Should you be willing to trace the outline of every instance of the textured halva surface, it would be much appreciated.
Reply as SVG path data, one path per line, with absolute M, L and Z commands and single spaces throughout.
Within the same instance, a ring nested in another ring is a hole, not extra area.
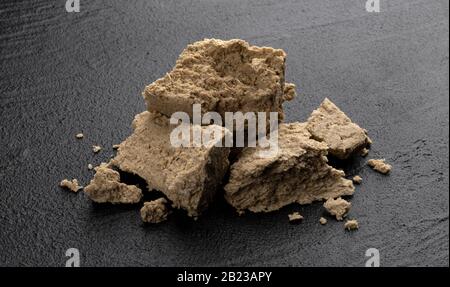
M 321 104 L 319 108 L 313 111 L 308 120 L 307 130 L 312 134 L 313 138 L 319 141 L 324 142 L 329 146 L 329 153 L 334 156 L 341 159 L 345 159 L 355 152 L 359 151 L 369 145 L 370 141 L 367 135 L 367 132 L 356 124 L 352 122 L 350 118 L 343 113 L 336 105 L 326 98 Z
M 291 123 L 289 124 L 280 124 L 278 141 L 279 151 L 275 157 L 265 158 L 259 156 L 260 147 L 253 148 L 249 147 L 243 149 L 238 160 L 231 167 L 230 178 L 225 188 L 225 197 L 228 202 L 239 211 L 248 210 L 255 212 L 267 212 L 276 210 L 291 203 L 307 204 L 317 200 L 333 198 L 343 195 L 353 194 L 354 188 L 352 181 L 345 179 L 343 171 L 337 170 L 327 164 L 327 145 L 312 139 L 310 133 L 306 130 L 306 123 Z
M 120 182 L 120 174 L 116 171 L 112 169 L 106 164 L 101 164 L 100 166 L 95 168 L 96 172 L 93 179 L 90 181 L 89 185 L 85 187 L 84 191 L 92 201 L 100 203 L 107 203 L 107 202 L 115 204 L 120 203 L 126 203 L 130 204 L 137 203 L 142 199 L 142 193 L 141 189 L 134 185 L 130 185 Z
M 213 146 L 216 142 L 222 140 L 228 130 L 216 125 L 210 125 L 205 127 L 189 125 L 191 133 L 195 129 L 199 129 L 202 134 L 213 129 L 219 131 L 223 137 L 213 139 L 205 145 L 200 147 L 172 147 L 170 140 L 170 134 L 175 126 L 170 124 L 168 118 L 161 114 L 146 111 L 136 116 L 133 122 L 134 133 L 119 145 L 117 156 L 112 160 L 112 164 L 124 171 L 138 175 L 146 181 L 150 190 L 154 189 L 163 192 L 176 208 L 182 208 L 186 210 L 189 216 L 198 216 L 214 198 L 216 190 L 229 166 L 228 160 L 229 148 Z
M 167 220 L 168 214 L 169 216 L 170 211 L 167 206 L 167 200 L 164 198 L 160 198 L 155 200 L 147 202 L 144 202 L 144 206 L 141 208 L 140 213 L 141 217 L 144 222 L 151 223 L 159 223 L 164 221 Z
M 291 84 L 285 85 L 285 64 L 286 54 L 283 50 L 266 47 L 251 46 L 243 40 L 235 39 L 226 41 L 215 39 L 206 39 L 189 45 L 179 57 L 174 68 L 168 73 L 145 88 L 143 94 L 149 111 L 159 112 L 169 117 L 175 112 L 185 112 L 192 116 L 192 104 L 201 104 L 203 113 L 214 111 L 224 117 L 225 112 L 279 112 L 279 117 L 283 119 L 282 103 L 295 97 L 295 85 Z

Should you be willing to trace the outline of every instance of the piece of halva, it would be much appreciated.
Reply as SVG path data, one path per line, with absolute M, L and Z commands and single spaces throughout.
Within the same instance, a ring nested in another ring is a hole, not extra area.
M 173 146 L 171 140 L 171 133 L 176 126 L 170 124 L 169 119 L 161 114 L 146 111 L 136 116 L 133 122 L 134 133 L 120 144 L 116 157 L 112 159 L 112 164 L 122 170 L 139 176 L 147 182 L 149 189 L 161 190 L 172 203 L 175 208 L 182 208 L 186 210 L 189 216 L 197 217 L 215 197 L 216 191 L 228 169 L 229 164 L 228 160 L 229 148 L 216 146 L 217 142 L 222 140 L 229 131 L 223 127 L 215 125 L 203 126 L 188 125 L 189 132 L 193 135 L 195 130 L 202 135 L 211 134 L 210 140 L 197 147 L 191 146 Z M 194 145 L 192 136 L 189 143 Z
M 335 198 L 330 198 L 325 202 L 323 206 L 331 215 L 335 216 L 337 220 L 343 220 L 343 219 L 350 209 L 351 205 L 351 203 L 339 197 L 340 198 L 334 199 Z
M 194 104 L 201 104 L 201 113 L 217 112 L 224 118 L 225 112 L 279 112 L 279 118 L 283 117 L 282 102 L 290 100 L 295 97 L 295 84 L 285 84 L 285 66 L 286 54 L 283 50 L 264 47 L 250 46 L 246 41 L 235 39 L 226 41 L 215 39 L 206 39 L 189 45 L 184 50 L 179 57 L 174 68 L 164 76 L 146 87 L 143 96 L 147 104 L 148 110 L 152 112 L 159 112 L 169 117 L 176 112 L 185 112 L 192 117 Z
M 367 163 L 370 167 L 371 167 L 376 171 L 383 174 L 387 174 L 391 171 L 392 167 L 391 165 L 386 163 L 385 160 L 386 159 L 369 159 Z
M 225 197 L 228 202 L 239 211 L 248 210 L 255 212 L 270 212 L 292 203 L 308 204 L 318 200 L 333 198 L 344 195 L 350 195 L 354 193 L 354 187 L 352 181 L 344 178 L 344 172 L 336 169 L 327 164 L 327 145 L 312 139 L 310 133 L 306 130 L 306 123 L 292 123 L 288 124 L 280 124 L 278 131 L 278 153 L 271 157 L 260 157 L 261 146 L 244 148 L 238 159 L 231 167 L 229 182 L 225 186 Z
M 351 119 L 342 112 L 336 105 L 326 98 L 321 104 L 319 108 L 313 111 L 307 122 L 307 128 L 314 139 L 326 143 L 329 147 L 329 154 L 341 159 L 345 159 L 354 153 L 363 149 L 369 145 L 370 141 L 366 131 L 351 121 Z
M 129 204 L 138 203 L 142 197 L 142 193 L 141 189 L 134 185 L 130 185 L 120 182 L 120 173 L 110 168 L 110 166 L 106 164 L 102 164 L 94 169 L 96 172 L 93 179 L 90 181 L 89 185 L 84 188 L 84 191 L 91 200 L 98 203 Z
M 167 200 L 164 198 L 160 198 L 155 200 L 147 202 L 144 202 L 144 206 L 141 208 L 140 213 L 142 220 L 147 223 L 159 223 L 164 221 L 167 220 L 168 214 L 169 216 L 170 211 L 167 206 Z

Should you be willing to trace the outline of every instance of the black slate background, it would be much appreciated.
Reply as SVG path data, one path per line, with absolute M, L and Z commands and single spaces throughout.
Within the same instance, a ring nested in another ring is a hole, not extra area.
M 81 0 L 81 12 L 69 14 L 65 10 L 65 1 L 9 1 L 0 2 L 0 61 L 0 266 L 65 266 L 65 249 L 72 247 L 80 249 L 82 266 L 273 266 L 364 266 L 365 250 L 372 247 L 379 249 L 382 266 L 448 266 L 449 254 L 449 49 L 449 5 L 447 0 L 382 0 L 380 14 L 366 13 L 364 0 L 272 0 L 100 1 Z M 351 200 L 353 205 L 350 215 L 360 221 L 360 231 L 344 232 L 343 223 L 331 220 L 325 227 L 317 224 L 324 211 L 320 204 L 287 207 L 278 212 L 239 217 L 224 202 L 220 202 L 195 223 L 178 211 L 165 223 L 154 226 L 142 226 L 138 207 L 94 206 L 84 195 L 61 190 L 58 186 L 60 179 L 75 177 L 85 184 L 93 177 L 86 164 L 105 162 L 114 151 L 109 147 L 130 135 L 133 116 L 146 108 L 140 94 L 145 85 L 167 73 L 186 44 L 208 37 L 245 39 L 253 44 L 282 48 L 288 52 L 287 79 L 298 85 L 299 97 L 285 106 L 288 121 L 302 121 L 328 96 L 356 122 L 368 129 L 374 144 L 369 157 L 383 157 L 394 166 L 391 176 L 382 176 L 369 169 L 361 157 L 342 164 L 349 175 L 359 174 L 365 179 Z M 298 209 L 306 218 L 300 226 L 287 224 L 287 214 Z M 96 156 L 91 151 L 91 144 L 101 144 L 105 149 Z M 75 140 L 74 135 L 81 131 L 86 135 L 83 140 Z

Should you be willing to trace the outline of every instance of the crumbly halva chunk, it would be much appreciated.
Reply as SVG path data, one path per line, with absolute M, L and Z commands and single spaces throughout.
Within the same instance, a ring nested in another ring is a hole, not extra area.
M 349 230 L 354 230 L 359 229 L 359 224 L 357 220 L 353 219 L 349 220 L 347 220 L 344 225 L 344 227 L 345 229 L 351 231 Z
M 204 210 L 213 199 L 217 189 L 228 169 L 228 162 L 229 148 L 215 146 L 218 141 L 222 141 L 229 130 L 216 125 L 203 126 L 189 126 L 190 132 L 199 131 L 203 136 L 214 130 L 218 136 L 198 147 L 173 147 L 170 138 L 171 132 L 176 126 L 170 124 L 169 119 L 161 114 L 146 111 L 136 116 L 133 122 L 134 133 L 120 144 L 117 155 L 112 161 L 115 166 L 124 171 L 135 174 L 146 180 L 149 188 L 163 192 L 176 208 L 184 208 L 190 216 L 196 217 Z
M 66 188 L 73 192 L 78 192 L 81 188 L 82 190 L 82 186 L 80 186 L 77 179 L 67 180 L 69 179 L 63 179 L 60 183 L 60 187 Z
M 352 181 L 356 184 L 361 184 L 363 180 L 361 176 L 357 175 L 355 175 L 352 179 Z
M 229 181 L 225 187 L 225 197 L 228 202 L 239 211 L 248 210 L 255 212 L 270 212 L 292 203 L 308 204 L 314 201 L 353 194 L 354 188 L 352 181 L 343 178 L 344 172 L 333 168 L 327 164 L 327 145 L 310 138 L 311 134 L 307 131 L 305 123 L 292 123 L 288 124 L 280 124 L 278 131 L 278 153 L 271 157 L 261 157 L 261 146 L 244 148 L 238 160 L 231 166 L 230 177 Z
M 165 221 L 170 213 L 170 211 L 168 207 L 167 206 L 167 200 L 164 198 L 160 198 L 155 200 L 147 202 L 144 202 L 144 206 L 141 208 L 140 213 L 142 220 L 147 223 L 159 223 Z
M 297 223 L 303 220 L 304 217 L 298 212 L 294 212 L 288 215 L 289 221 L 289 222 L 293 223 Z
M 343 220 L 343 217 L 347 214 L 350 209 L 351 205 L 351 203 L 339 197 L 339 198 L 336 199 L 330 198 L 324 203 L 324 207 L 331 215 L 335 216 L 337 220 Z
M 84 191 L 91 200 L 98 203 L 129 204 L 138 203 L 142 197 L 142 193 L 141 189 L 134 185 L 130 185 L 120 182 L 120 174 L 116 171 L 110 168 L 108 164 L 102 164 L 95 168 L 96 172 L 93 179 L 90 181 L 89 185 L 85 187 Z
M 319 141 L 324 142 L 329 146 L 329 153 L 334 156 L 340 159 L 345 159 L 354 153 L 361 150 L 369 145 L 370 141 L 366 131 L 351 121 L 351 119 L 347 116 L 334 104 L 330 100 L 326 98 L 321 104 L 319 108 L 313 111 L 307 122 L 308 122 L 307 129 L 312 134 L 313 138 Z
M 282 107 L 283 101 L 291 100 L 295 95 L 295 85 L 289 84 L 285 86 L 285 64 L 286 54 L 283 50 L 264 47 L 250 46 L 247 42 L 237 39 L 226 41 L 215 39 L 207 39 L 188 45 L 179 57 L 174 68 L 168 73 L 145 88 L 143 95 L 149 111 L 161 113 L 169 117 L 176 112 L 186 112 L 192 117 L 192 104 L 201 104 L 202 114 L 213 111 L 217 112 L 224 118 L 225 112 L 280 112 L 279 117 L 283 118 Z
M 101 151 L 102 149 L 102 147 L 98 145 L 93 145 L 92 147 L 92 151 L 95 153 L 97 153 Z
M 322 226 L 323 225 L 327 224 L 327 219 L 323 217 L 322 216 L 319 220 L 319 222 Z
M 74 136 L 78 139 L 82 139 L 84 136 L 84 134 L 83 133 L 79 133 Z
M 391 171 L 392 167 L 392 166 L 386 163 L 385 160 L 386 159 L 371 159 L 366 163 L 376 171 L 383 174 L 387 174 Z

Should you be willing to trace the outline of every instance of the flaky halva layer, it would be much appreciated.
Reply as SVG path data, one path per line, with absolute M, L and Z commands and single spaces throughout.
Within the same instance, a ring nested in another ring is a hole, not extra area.
M 353 182 L 344 178 L 344 172 L 333 168 L 327 164 L 327 145 L 312 139 L 310 134 L 306 128 L 306 123 L 280 124 L 278 137 L 279 153 L 274 157 L 260 157 L 260 147 L 253 148 L 249 147 L 245 148 L 240 155 L 238 161 L 231 166 L 230 178 L 225 188 L 225 197 L 228 203 L 240 211 L 249 210 L 253 212 L 270 212 L 292 203 L 308 204 L 314 201 L 354 194 Z

